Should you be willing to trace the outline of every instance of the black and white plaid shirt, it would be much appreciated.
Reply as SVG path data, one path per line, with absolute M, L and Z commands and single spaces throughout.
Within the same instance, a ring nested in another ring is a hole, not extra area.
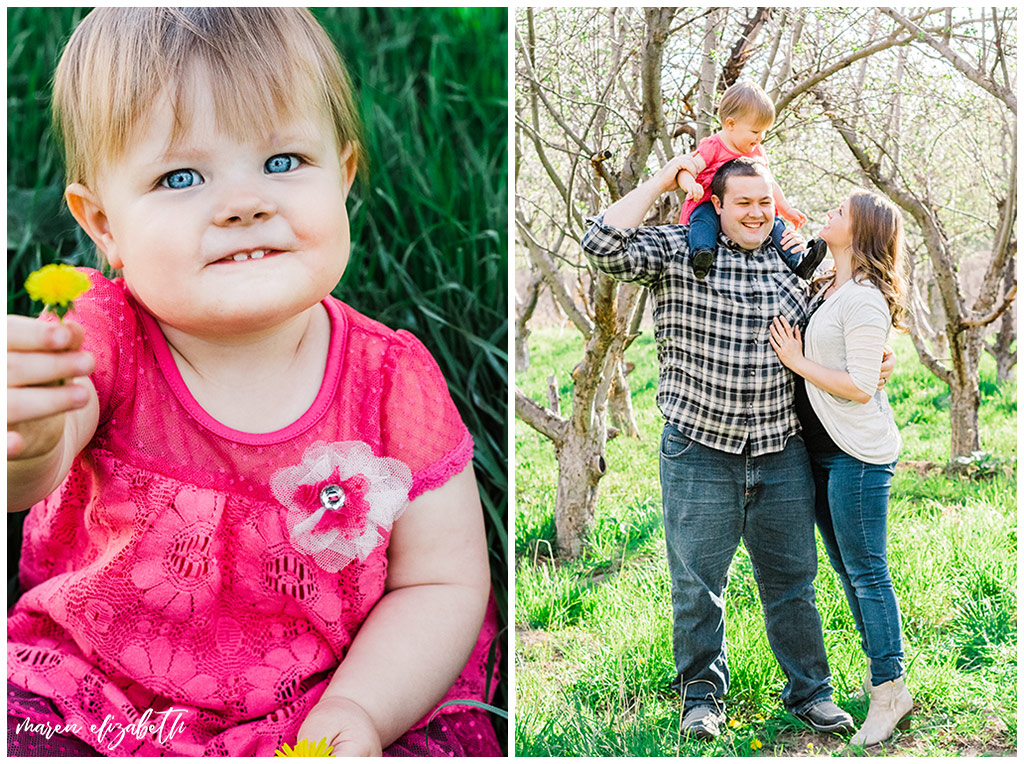
M 585 253 L 596 268 L 620 280 L 641 283 L 651 289 L 659 366 L 658 405 L 666 419 L 692 440 L 727 453 L 742 453 L 748 445 L 751 456 L 781 451 L 789 438 L 800 430 L 794 407 L 794 378 L 783 365 L 769 343 L 769 328 L 775 316 L 783 316 L 792 325 L 803 323 L 808 305 L 803 284 L 770 247 L 748 252 L 721 236 L 712 272 L 703 281 L 694 278 L 688 256 L 687 225 L 672 225 L 617 229 L 603 224 L 603 215 L 590 219 L 591 226 L 581 242 Z

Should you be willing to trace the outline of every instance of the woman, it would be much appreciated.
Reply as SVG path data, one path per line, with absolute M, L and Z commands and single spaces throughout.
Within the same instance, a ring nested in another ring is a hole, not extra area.
M 898 327 L 905 311 L 902 305 L 903 280 L 900 275 L 903 252 L 902 218 L 894 204 L 874 194 L 860 190 L 828 214 L 828 221 L 820 234 L 834 257 L 835 270 L 817 282 L 805 339 L 806 347 L 802 347 L 800 330 L 777 317 L 772 327 L 770 341 L 783 364 L 804 379 L 797 383 L 797 404 L 815 479 L 817 520 L 831 563 L 841 580 L 869 662 L 870 704 L 866 720 L 850 742 L 867 747 L 888 739 L 909 715 L 913 702 L 905 684 L 900 615 L 886 561 L 886 518 L 890 485 L 902 442 L 884 391 L 875 391 L 883 347 L 891 327 Z

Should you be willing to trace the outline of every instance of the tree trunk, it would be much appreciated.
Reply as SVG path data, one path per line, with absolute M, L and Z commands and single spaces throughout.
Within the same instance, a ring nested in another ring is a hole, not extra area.
M 1016 306 L 1014 305 L 1004 313 L 1000 321 L 1000 328 L 995 338 L 994 344 L 986 344 L 984 349 L 993 356 L 997 365 L 997 379 L 1000 383 L 1009 381 L 1016 363 L 1016 352 L 1013 346 L 1016 339 Z M 1014 254 L 1009 260 L 1004 281 L 1004 289 L 1008 293 L 1015 283 L 1016 263 L 1016 258 Z M 1016 246 L 1013 242 L 1014 252 Z
M 528 338 L 530 334 L 528 323 L 534 312 L 539 299 L 543 276 L 539 269 L 533 268 L 526 289 L 526 296 L 521 300 L 516 294 L 515 347 L 515 353 L 514 368 L 517 373 L 524 372 L 529 369 L 529 355 Z
M 969 456 L 972 452 L 980 450 L 980 439 L 978 425 L 978 409 L 980 405 L 980 396 L 977 384 L 977 375 L 975 374 L 975 382 L 964 384 L 954 384 L 950 386 L 950 415 L 952 434 L 952 456 Z
M 607 469 L 604 454 L 605 443 L 603 422 L 594 421 L 588 431 L 581 431 L 571 426 L 567 431 L 565 440 L 560 447 L 556 445 L 556 456 L 559 469 L 555 513 L 556 534 L 558 551 L 561 556 L 574 558 L 580 555 L 593 524 L 596 508 L 598 484 Z
M 711 134 L 713 125 L 712 102 L 715 86 L 716 68 L 714 54 L 724 21 L 724 15 L 727 11 L 722 8 L 711 9 L 705 20 L 705 34 L 703 44 L 703 55 L 700 78 L 700 86 L 698 95 L 697 118 L 695 145 Z
M 614 378 L 608 403 L 610 424 L 615 427 L 624 435 L 634 438 L 640 438 L 640 433 L 635 419 L 630 390 L 626 375 L 632 369 L 632 364 L 627 365 L 623 359 L 615 365 Z

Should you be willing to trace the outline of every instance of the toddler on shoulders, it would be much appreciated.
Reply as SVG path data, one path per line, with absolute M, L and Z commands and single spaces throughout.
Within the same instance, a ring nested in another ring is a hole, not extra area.
M 694 152 L 684 158 L 684 165 L 677 175 L 677 183 L 688 195 L 681 212 L 679 224 L 690 224 L 689 239 L 691 263 L 696 278 L 705 279 L 713 264 L 720 230 L 718 216 L 712 202 L 711 182 L 718 168 L 737 157 L 748 157 L 769 165 L 762 144 L 765 134 L 775 120 L 775 106 L 761 87 L 747 82 L 737 82 L 727 89 L 720 100 L 718 112 L 721 128 L 717 133 L 701 141 Z M 784 218 L 799 229 L 806 221 L 806 216 L 789 204 L 778 184 L 773 181 L 772 188 L 778 216 L 771 233 L 772 244 L 786 264 L 799 277 L 809 279 L 826 254 L 828 248 L 822 240 L 809 241 L 806 251 L 799 247 L 784 248 L 781 240 L 785 230 Z

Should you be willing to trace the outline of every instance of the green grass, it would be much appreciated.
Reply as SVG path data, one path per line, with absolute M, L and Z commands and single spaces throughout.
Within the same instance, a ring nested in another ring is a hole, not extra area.
M 679 740 L 679 700 L 670 688 L 673 677 L 669 583 L 662 531 L 657 451 L 662 420 L 655 404 L 657 365 L 650 331 L 646 331 L 626 354 L 637 365 L 629 378 L 642 439 L 616 438 L 608 443 L 608 473 L 601 481 L 595 529 L 584 555 L 570 562 L 551 559 L 556 468 L 550 444 L 522 422 L 516 421 L 516 584 L 517 674 L 516 745 L 518 754 L 581 756 L 837 754 L 843 750 L 842 738 L 814 734 L 784 711 L 778 698 L 785 680 L 768 646 L 751 564 L 742 546 L 734 560 L 726 600 L 731 683 L 727 712 L 734 727 L 710 744 Z M 1005 753 L 1016 748 L 1016 475 L 975 481 L 901 468 L 895 479 L 890 507 L 889 562 L 903 613 L 910 686 L 917 703 L 913 728 L 885 750 L 900 755 L 966 755 L 979 752 Z M 905 440 L 902 461 L 946 463 L 949 451 L 948 400 L 943 408 L 943 386 L 920 365 L 908 337 L 893 338 L 898 366 L 888 391 Z M 837 699 L 860 721 L 866 712 L 865 701 L 848 699 L 862 679 L 866 663 L 841 587 L 819 543 L 819 573 L 816 588 Z M 544 329 L 531 334 L 531 370 L 516 377 L 518 386 L 537 400 L 546 400 L 547 378 L 554 373 L 565 402 L 572 396 L 568 370 L 578 361 L 579 341 L 570 330 Z M 1015 385 L 997 385 L 993 366 L 987 358 L 982 365 L 981 446 L 1012 465 L 1016 457 Z
M 500 8 L 323 8 L 314 12 L 337 45 L 352 75 L 365 128 L 368 173 L 358 181 L 348 202 L 353 244 L 351 262 L 335 294 L 359 310 L 393 327 L 415 332 L 437 359 L 461 414 L 475 440 L 474 463 L 484 505 L 495 593 L 503 620 L 507 611 L 507 182 L 507 11 Z M 53 260 L 94 266 L 94 250 L 62 204 L 63 165 L 49 128 L 49 93 L 53 68 L 71 30 L 88 9 L 50 8 L 8 8 L 8 313 L 37 313 L 21 288 L 26 274 Z M 505 706 L 506 688 L 502 683 L 498 704 Z

